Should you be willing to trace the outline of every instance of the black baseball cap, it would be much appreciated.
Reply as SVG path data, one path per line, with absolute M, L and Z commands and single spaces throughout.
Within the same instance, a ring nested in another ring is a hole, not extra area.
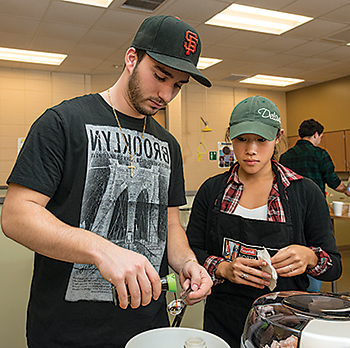
M 211 83 L 196 67 L 201 51 L 201 42 L 198 34 L 195 29 L 178 18 L 168 15 L 158 15 L 146 18 L 140 26 L 135 36 L 131 45 L 132 47 L 143 50 L 153 59 L 158 62 L 173 69 L 188 73 L 198 82 L 207 87 L 211 87 Z

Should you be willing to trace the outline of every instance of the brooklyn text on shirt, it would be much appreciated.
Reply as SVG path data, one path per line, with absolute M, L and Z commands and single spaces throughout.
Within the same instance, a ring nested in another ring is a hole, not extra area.
M 146 133 L 144 140 L 138 148 L 138 146 L 141 140 L 141 134 L 140 132 L 124 129 L 126 136 L 126 140 L 130 149 L 132 152 L 139 148 L 135 154 L 135 157 L 142 157 L 145 159 L 161 162 L 170 163 L 170 154 L 167 142 L 162 141 Z M 119 129 L 114 127 L 94 126 L 89 126 L 89 129 L 87 130 L 92 153 L 108 151 L 106 152 L 112 155 L 127 155 L 127 148 L 122 137 Z

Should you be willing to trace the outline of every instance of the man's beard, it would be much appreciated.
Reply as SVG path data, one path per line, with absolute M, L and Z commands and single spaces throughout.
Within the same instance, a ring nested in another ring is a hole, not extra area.
M 160 110 L 157 108 L 150 108 L 152 107 L 147 108 L 143 105 L 143 101 L 147 101 L 147 99 L 143 99 L 143 96 L 141 92 L 139 75 L 138 74 L 137 65 L 136 67 L 132 73 L 129 77 L 128 82 L 128 96 L 131 104 L 137 112 L 141 114 L 142 115 L 148 116 L 152 116 L 158 112 Z M 153 100 L 159 103 L 163 103 L 165 107 L 166 103 L 163 100 L 155 99 L 153 97 Z

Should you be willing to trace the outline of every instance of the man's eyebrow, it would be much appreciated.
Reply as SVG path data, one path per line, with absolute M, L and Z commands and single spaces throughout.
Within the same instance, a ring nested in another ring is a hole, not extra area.
M 173 78 L 173 75 L 171 73 L 161 66 L 156 65 L 155 68 L 167 76 L 171 78 Z M 189 77 L 187 80 L 179 81 L 180 82 L 184 84 L 188 83 L 189 81 Z

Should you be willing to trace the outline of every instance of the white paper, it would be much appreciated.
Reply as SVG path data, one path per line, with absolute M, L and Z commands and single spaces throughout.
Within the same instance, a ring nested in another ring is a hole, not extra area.
M 264 267 L 262 267 L 262 270 L 267 273 L 271 274 L 271 277 L 270 281 L 269 286 L 270 291 L 273 291 L 277 284 L 277 280 L 278 276 L 276 271 L 274 267 L 273 267 L 271 263 L 271 259 L 270 255 L 265 247 L 264 248 L 263 250 L 258 250 L 258 259 L 266 261 L 267 265 Z

